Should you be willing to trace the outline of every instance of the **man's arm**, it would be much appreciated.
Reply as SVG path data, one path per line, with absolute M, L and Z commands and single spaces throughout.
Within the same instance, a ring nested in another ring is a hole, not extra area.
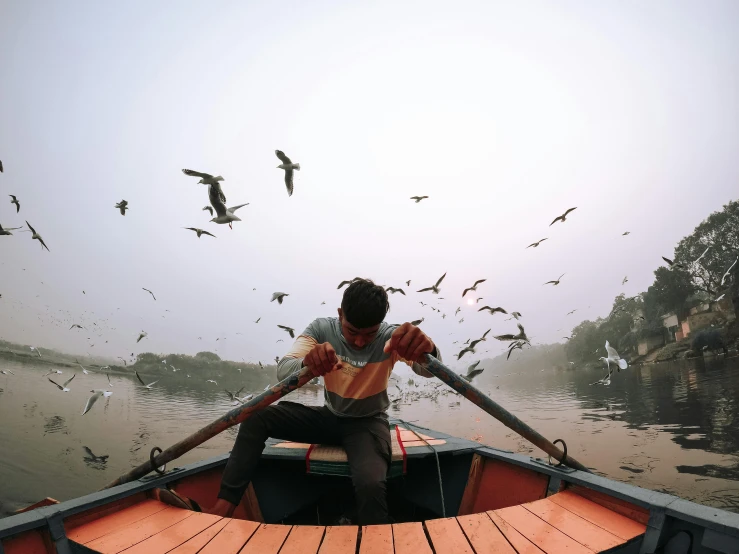
M 305 357 L 317 343 L 316 339 L 308 333 L 308 329 L 302 334 L 298 336 L 289 352 L 279 361 L 277 368 L 277 377 L 278 381 L 282 381 L 291 375 L 300 371 L 303 366 L 303 360 Z
M 402 358 L 399 358 L 399 361 L 405 363 L 418 375 L 423 377 L 428 378 L 434 377 L 434 375 L 427 370 L 420 364 L 415 362 L 411 362 Z M 436 358 L 440 361 L 442 361 L 441 355 L 438 348 L 434 343 L 434 350 L 429 354 Z

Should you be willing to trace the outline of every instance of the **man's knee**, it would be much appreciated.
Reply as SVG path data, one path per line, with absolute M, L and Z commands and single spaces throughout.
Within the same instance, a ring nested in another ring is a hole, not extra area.
M 260 412 L 252 415 L 251 417 L 240 424 L 238 435 L 241 436 L 249 436 L 264 437 L 263 441 L 269 436 L 270 428 L 270 423 L 272 419 L 272 412 L 275 407 L 269 406 Z

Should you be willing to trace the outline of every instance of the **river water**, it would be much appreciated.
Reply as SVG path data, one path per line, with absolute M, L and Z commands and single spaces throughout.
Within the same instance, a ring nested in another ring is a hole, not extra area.
M 674 494 L 699 503 L 739 512 L 739 364 L 738 358 L 643 365 L 614 374 L 611 386 L 590 386 L 603 372 L 539 370 L 518 374 L 483 373 L 479 386 L 493 398 L 550 439 L 564 438 L 572 455 L 604 476 L 643 487 Z M 43 376 L 50 366 L 27 361 L 0 360 L 0 367 L 16 374 L 0 376 L 0 516 L 49 496 L 61 501 L 90 493 L 147 459 L 151 448 L 169 446 L 232 408 L 221 386 L 181 377 L 168 377 L 148 391 L 127 375 L 111 375 L 112 388 L 103 374 L 84 375 L 79 370 L 67 393 L 59 390 Z M 391 409 L 389 415 L 504 449 L 541 456 L 541 452 L 463 398 L 449 394 L 434 401 L 425 398 Z M 236 435 L 233 428 L 179 459 L 178 466 L 228 451 Z M 108 388 L 114 395 L 100 400 L 85 417 L 80 415 L 92 388 Z M 312 404 L 322 403 L 322 391 L 314 388 L 293 392 L 287 399 Z M 60 384 L 75 371 L 66 367 L 63 374 L 51 377 Z M 415 378 L 422 386 L 411 390 L 426 391 L 436 382 Z M 84 446 L 98 456 L 110 456 L 103 462 L 90 460 Z M 401 387 L 408 388 L 407 378 L 401 378 Z

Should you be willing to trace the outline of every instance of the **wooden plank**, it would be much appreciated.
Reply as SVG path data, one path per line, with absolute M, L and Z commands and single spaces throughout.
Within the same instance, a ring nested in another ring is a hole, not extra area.
M 238 552 L 246 543 L 261 524 L 245 520 L 231 519 L 216 536 L 211 539 L 200 552 L 203 554 L 229 554 Z
M 0 545 L 4 554 L 46 554 L 53 551 L 48 535 L 40 532 L 35 529 L 10 537 L 8 537 L 0 541 Z
M 480 514 L 472 514 L 464 516 L 458 516 L 457 520 L 459 524 L 476 554 L 517 554 L 515 549 L 511 545 L 503 534 L 488 516 L 486 513 Z
M 168 506 L 166 508 L 144 519 L 116 529 L 106 535 L 85 544 L 88 548 L 105 553 L 117 553 L 138 543 L 166 529 L 183 520 L 192 516 L 196 512 Z
M 326 527 L 326 532 L 323 541 L 319 550 L 319 554 L 355 554 L 358 532 L 358 526 L 334 526 L 332 527 Z
M 419 440 L 407 441 L 403 441 L 403 445 L 405 448 L 420 447 L 428 447 L 428 445 L 434 445 L 432 446 L 442 445 L 446 443 L 446 441 L 442 439 L 433 439 L 424 442 Z
M 394 554 L 393 541 L 393 534 L 391 525 L 373 525 L 362 527 L 362 535 L 359 554 Z
M 478 454 L 474 454 L 471 463 L 467 481 L 457 515 L 465 515 L 473 513 L 473 506 L 475 502 L 482 474 L 484 463 L 484 459 Z
M 598 552 L 623 544 L 625 541 L 602 528 L 584 519 L 547 499 L 536 501 L 521 506 L 574 540 L 592 550 Z
M 264 519 L 259 504 L 257 496 L 251 481 L 248 485 L 244 495 L 242 496 L 242 500 L 239 505 L 243 508 L 246 517 L 241 519 L 245 519 L 257 522 L 264 523 Z
M 625 540 L 629 540 L 645 533 L 646 529 L 645 525 L 613 511 L 603 506 L 572 492 L 566 490 L 547 498 L 562 507 Z
M 603 506 L 615 512 L 645 525 L 646 526 L 649 520 L 649 510 L 628 502 L 588 488 L 578 485 L 569 485 L 567 490 Z
M 285 541 L 291 529 L 291 525 L 262 524 L 252 536 L 244 547 L 241 549 L 240 554 L 277 554 Z
M 476 498 L 471 513 L 479 513 L 489 510 L 495 510 L 506 507 L 519 505 L 523 503 L 541 499 L 546 497 L 549 479 L 546 474 L 527 469 L 505 462 L 487 458 L 484 464 Z
M 168 552 L 183 544 L 203 531 L 221 521 L 223 518 L 214 515 L 201 513 L 194 513 L 189 517 L 135 545 L 125 550 L 125 554 L 138 554 L 163 553 Z
M 281 549 L 279 554 L 316 554 L 324 536 L 325 527 L 321 526 L 299 526 L 297 525 L 292 527 L 287 539 Z
M 421 523 L 412 522 L 410 523 L 393 524 L 392 526 L 395 554 L 433 554 L 431 549 Z
M 64 521 L 65 529 L 68 535 L 71 530 L 99 519 L 105 516 L 120 512 L 127 508 L 137 504 L 152 500 L 145 491 L 130 496 L 98 506 L 68 517 Z
M 543 554 L 542 550 L 535 545 L 511 526 L 509 525 L 493 511 L 485 513 L 503 534 L 509 542 L 519 554 Z
M 217 522 L 167 554 L 196 554 L 229 523 L 230 519 L 228 518 L 222 518 Z
M 475 554 L 459 524 L 455 518 L 445 518 L 424 521 L 424 525 L 428 533 L 433 549 L 436 554 Z
M 594 551 L 582 545 L 538 517 L 521 506 L 513 506 L 494 511 L 499 516 L 547 554 L 565 552 L 569 554 L 590 554 Z
M 67 535 L 69 539 L 81 544 L 85 544 L 101 537 L 122 527 L 144 519 L 149 516 L 165 509 L 167 505 L 153 499 L 151 500 L 145 500 L 137 504 L 122 509 L 121 511 L 104 516 L 76 527 L 70 528 L 65 525 Z

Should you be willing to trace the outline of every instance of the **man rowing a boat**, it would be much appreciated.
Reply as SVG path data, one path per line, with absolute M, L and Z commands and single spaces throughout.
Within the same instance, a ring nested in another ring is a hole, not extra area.
M 218 500 L 210 512 L 222 516 L 231 516 L 253 476 L 268 437 L 303 443 L 342 445 L 346 451 L 356 497 L 358 524 L 363 525 L 388 523 L 388 511 L 386 495 L 386 477 L 391 459 L 391 438 L 386 410 L 390 404 L 387 391 L 389 377 L 396 362 L 401 361 L 409 365 L 416 374 L 426 377 L 433 376 L 418 363 L 428 352 L 440 359 L 440 354 L 429 337 L 411 323 L 396 325 L 383 322 L 390 306 L 386 290 L 367 279 L 355 279 L 345 290 L 337 318 L 319 318 L 313 321 L 296 340 L 291 350 L 280 360 L 277 370 L 278 379 L 283 380 L 307 366 L 315 376 L 324 376 L 325 402 L 323 407 L 313 407 L 286 401 L 266 408 L 241 424 L 236 441 L 223 474 Z

